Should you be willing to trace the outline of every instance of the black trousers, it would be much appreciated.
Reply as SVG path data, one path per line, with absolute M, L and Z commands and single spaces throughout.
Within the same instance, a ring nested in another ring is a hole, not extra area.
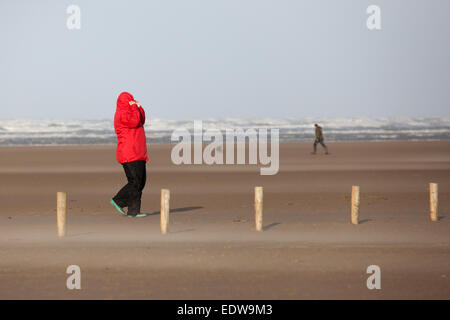
M 128 182 L 117 194 L 113 199 L 116 203 L 118 205 L 123 208 L 128 206 L 128 210 L 127 214 L 132 215 L 140 213 L 141 205 L 141 201 L 142 191 L 144 188 L 146 181 L 146 161 L 132 161 L 134 162 L 122 163 Z

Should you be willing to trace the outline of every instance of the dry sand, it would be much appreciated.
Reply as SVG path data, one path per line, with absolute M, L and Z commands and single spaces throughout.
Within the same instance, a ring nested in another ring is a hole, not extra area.
M 171 145 L 149 145 L 148 182 L 143 196 L 143 211 L 152 214 L 146 218 L 134 219 L 120 216 L 108 202 L 125 181 L 121 166 L 115 162 L 115 146 L 0 147 L 0 299 L 7 299 L 255 299 L 371 299 L 450 298 L 450 141 L 426 142 L 367 142 L 329 143 L 331 155 L 325 156 L 319 146 L 317 155 L 310 155 L 311 143 L 283 143 L 280 148 L 280 172 L 274 176 L 260 176 L 258 166 L 174 166 L 170 160 Z M 56 191 L 68 192 L 68 231 L 66 239 L 56 239 Z M 171 189 L 171 218 L 170 233 L 164 236 L 159 231 L 160 188 Z M 256 184 L 264 186 L 264 233 L 254 231 L 253 208 L 253 188 Z M 356 226 L 349 223 L 351 185 L 361 185 L 361 224 Z M 428 182 L 439 182 L 440 219 L 437 223 L 429 221 Z M 81 290 L 66 290 L 66 267 L 78 264 L 81 268 Z M 381 269 L 381 290 L 369 290 L 366 286 L 368 265 L 379 265 Z

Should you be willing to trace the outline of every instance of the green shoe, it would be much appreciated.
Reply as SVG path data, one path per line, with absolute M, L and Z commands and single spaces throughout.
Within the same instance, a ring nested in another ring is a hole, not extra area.
M 110 202 L 117 210 L 118 211 L 123 215 L 127 215 L 126 214 L 122 209 L 121 207 L 117 205 L 113 199 L 111 199 Z
M 138 217 L 138 218 L 141 217 L 145 217 L 148 215 L 145 213 L 139 213 L 141 214 L 133 215 L 128 215 L 127 213 L 127 216 L 131 218 Z

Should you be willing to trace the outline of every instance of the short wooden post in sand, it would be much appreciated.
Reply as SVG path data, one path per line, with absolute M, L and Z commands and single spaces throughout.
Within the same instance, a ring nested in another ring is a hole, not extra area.
M 64 237 L 66 233 L 66 212 L 67 196 L 65 192 L 57 192 L 57 226 L 58 236 L 60 237 Z
M 351 223 L 355 225 L 359 223 L 359 216 L 360 196 L 360 187 L 358 186 L 352 186 L 352 190 L 351 209 Z
M 254 202 L 255 210 L 255 221 L 256 231 L 263 231 L 263 187 L 259 186 L 255 187 L 255 204 Z
M 161 209 L 160 213 L 161 217 L 161 233 L 165 235 L 168 231 L 169 219 L 169 213 L 170 209 L 169 205 L 170 199 L 170 190 L 166 189 L 162 189 L 161 192 Z
M 438 221 L 438 184 L 436 183 L 430 183 L 429 185 L 430 199 L 430 217 L 431 221 Z

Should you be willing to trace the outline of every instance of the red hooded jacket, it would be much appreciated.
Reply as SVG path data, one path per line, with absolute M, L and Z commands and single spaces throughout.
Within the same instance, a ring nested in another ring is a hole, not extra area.
M 145 113 L 142 107 L 138 107 L 136 104 L 130 105 L 129 102 L 134 100 L 134 98 L 129 92 L 122 92 L 117 99 L 117 106 L 114 119 L 114 126 L 118 141 L 116 156 L 118 162 L 123 163 L 141 160 L 148 161 L 146 139 L 144 128 L 143 126 L 145 122 Z

